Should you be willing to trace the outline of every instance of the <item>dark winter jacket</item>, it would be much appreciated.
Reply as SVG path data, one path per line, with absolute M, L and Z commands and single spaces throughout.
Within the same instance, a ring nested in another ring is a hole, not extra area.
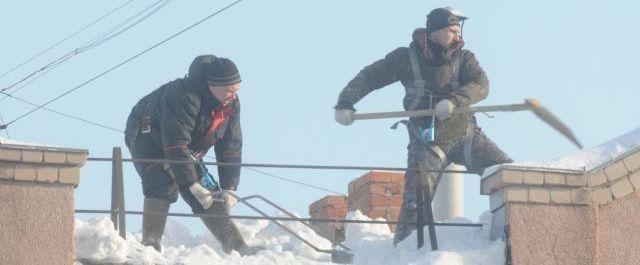
M 409 47 L 417 48 L 422 76 L 426 82 L 425 87 L 426 91 L 433 94 L 439 99 L 451 99 L 458 107 L 467 106 L 476 103 L 487 97 L 489 84 L 488 79 L 472 52 L 465 50 L 459 50 L 455 56 L 462 56 L 459 74 L 460 87 L 454 90 L 452 86 L 453 68 L 452 57 L 446 57 L 441 63 L 426 58 L 422 52 L 425 44 L 422 40 L 424 29 L 418 29 L 414 34 L 413 40 Z M 408 47 L 400 47 L 386 55 L 386 57 L 362 69 L 358 75 L 350 81 L 340 94 L 336 109 L 353 108 L 354 104 L 373 91 L 399 81 L 406 87 L 413 84 L 413 75 L 410 63 Z M 473 115 L 457 114 L 443 121 L 436 120 L 436 143 L 449 142 L 463 137 L 469 122 L 473 122 Z M 432 117 L 411 118 L 412 121 L 425 128 L 431 123 Z M 424 97 L 416 109 L 424 109 L 433 108 L 428 101 L 428 97 Z M 405 98 L 405 110 L 407 107 L 407 98 Z
M 164 153 L 164 157 L 171 160 L 182 160 L 193 161 L 192 155 L 201 158 L 214 145 L 217 162 L 241 162 L 242 134 L 240 123 L 240 103 L 238 99 L 234 100 L 225 107 L 209 92 L 205 79 L 187 78 L 179 78 L 162 86 L 143 98 L 134 106 L 128 119 L 125 139 L 129 147 L 135 144 L 135 137 L 151 137 L 154 143 L 161 147 Z M 181 186 L 189 185 L 199 180 L 198 172 L 192 164 L 170 164 L 169 167 L 175 177 L 176 183 Z M 236 189 L 239 181 L 240 167 L 236 166 L 217 166 L 221 185 L 223 189 Z M 143 133 L 145 125 L 150 128 L 150 133 Z

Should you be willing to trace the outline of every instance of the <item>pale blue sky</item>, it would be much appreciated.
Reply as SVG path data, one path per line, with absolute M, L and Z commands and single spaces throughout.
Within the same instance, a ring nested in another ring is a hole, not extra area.
M 340 1 L 269 1 L 245 0 L 240 4 L 56 102 L 50 108 L 122 129 L 132 105 L 141 97 L 163 84 L 185 74 L 189 63 L 196 55 L 210 53 L 233 59 L 240 69 L 243 80 L 240 96 L 243 104 L 242 122 L 245 136 L 244 161 L 250 163 L 275 163 L 340 165 L 405 166 L 407 137 L 405 130 L 388 130 L 394 120 L 362 121 L 350 127 L 340 126 L 333 121 L 333 106 L 340 90 L 360 69 L 398 47 L 408 45 L 413 30 L 424 25 L 426 12 L 438 6 L 454 6 L 470 16 L 464 28 L 466 47 L 475 53 L 491 81 L 490 95 L 482 104 L 520 103 L 526 97 L 537 98 L 571 127 L 587 148 L 639 127 L 636 62 L 640 61 L 640 53 L 637 48 L 640 38 L 636 12 L 640 7 L 636 1 Z M 81 83 L 219 9 L 232 1 L 174 1 L 152 17 L 107 43 L 73 58 L 14 95 L 36 102 L 42 103 Z M 5 1 L 0 3 L 2 35 L 0 72 L 4 72 L 125 1 Z M 479 122 L 485 131 L 501 148 L 518 161 L 551 159 L 577 151 L 569 142 L 529 113 L 497 114 L 491 119 L 479 114 Z M 110 157 L 112 146 L 124 146 L 121 134 L 55 115 L 41 110 L 11 125 L 8 132 L 16 140 L 88 149 L 92 157 Z M 277 180 L 243 169 L 240 195 L 261 194 L 305 216 L 309 203 L 328 193 Z M 137 0 L 108 19 L 0 80 L 0 87 L 4 87 L 59 56 L 68 52 L 153 1 Z M 81 182 L 76 192 L 76 208 L 108 209 L 110 201 L 110 164 L 91 162 L 83 169 Z M 263 169 L 268 172 L 346 193 L 348 182 L 365 171 L 336 171 Z M 371 94 L 355 106 L 360 112 L 400 110 L 403 88 L 396 84 Z M 488 207 L 488 197 L 479 195 L 478 177 L 470 176 L 465 181 L 465 209 L 467 217 L 473 220 Z M 141 210 L 142 196 L 138 177 L 130 165 L 125 165 L 126 200 L 128 209 Z M 29 110 L 30 106 L 8 99 L 0 102 L 0 112 L 5 120 L 10 120 Z M 190 212 L 181 200 L 171 208 L 175 212 Z M 130 230 L 139 229 L 139 217 L 130 217 Z M 180 220 L 194 225 L 194 231 L 203 231 L 201 224 Z M 239 207 L 234 213 L 250 214 Z

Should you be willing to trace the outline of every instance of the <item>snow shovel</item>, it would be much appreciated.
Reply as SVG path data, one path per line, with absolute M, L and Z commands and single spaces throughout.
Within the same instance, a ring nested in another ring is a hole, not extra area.
M 467 107 L 462 107 L 454 109 L 453 113 L 466 113 L 489 112 L 510 112 L 528 110 L 532 111 L 536 116 L 559 132 L 579 148 L 582 149 L 582 145 L 575 136 L 569 127 L 562 122 L 546 108 L 542 106 L 538 100 L 531 98 L 526 98 L 522 104 L 498 105 L 487 106 Z M 381 119 L 388 118 L 410 117 L 429 116 L 434 116 L 436 112 L 432 109 L 428 109 L 424 110 L 405 111 L 385 112 L 371 113 L 353 114 L 353 120 Z
M 290 234 L 299 239 L 299 240 L 315 250 L 315 251 L 330 254 L 332 263 L 343 264 L 349 264 L 353 263 L 353 254 L 347 251 L 351 249 L 341 243 L 336 244 L 345 250 L 337 249 L 321 249 L 304 238 L 281 223 L 275 220 L 271 220 L 271 221 Z M 241 203 L 252 209 L 264 217 L 272 217 L 260 210 L 252 204 L 247 201 L 251 199 L 258 199 L 270 205 L 291 217 L 296 218 L 294 214 L 288 211 L 269 200 L 259 195 L 253 195 L 241 198 L 234 194 L 230 195 L 234 197 Z M 317 229 L 308 223 L 300 220 L 301 223 L 310 228 L 315 232 L 318 233 Z

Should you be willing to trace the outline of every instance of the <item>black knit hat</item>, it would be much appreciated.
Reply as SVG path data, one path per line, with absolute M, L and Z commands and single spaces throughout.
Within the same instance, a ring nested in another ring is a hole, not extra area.
M 220 86 L 236 84 L 242 81 L 241 80 L 238 70 L 236 66 L 230 59 L 224 58 L 216 58 L 211 63 L 208 68 L 206 77 L 208 85 L 213 85 Z
M 210 54 L 205 54 L 207 55 L 201 55 L 196 57 L 191 63 L 189 67 L 189 69 L 188 76 L 194 78 L 205 78 L 206 76 L 206 72 L 209 64 L 211 64 L 216 58 L 215 56 Z
M 427 16 L 426 29 L 428 33 L 431 33 L 450 26 L 455 25 L 461 26 L 462 22 L 468 18 L 463 14 L 449 7 L 445 8 L 437 8 L 431 11 Z

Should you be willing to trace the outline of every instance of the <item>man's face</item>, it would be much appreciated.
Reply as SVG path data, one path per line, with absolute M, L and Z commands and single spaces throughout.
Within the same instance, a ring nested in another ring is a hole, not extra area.
M 209 89 L 213 96 L 220 101 L 223 105 L 227 105 L 230 102 L 236 98 L 236 95 L 240 88 L 240 84 L 238 83 L 236 84 L 231 85 L 219 86 L 209 85 Z
M 461 41 L 461 31 L 460 26 L 456 25 L 451 25 L 451 26 L 444 28 L 434 32 L 430 35 L 431 40 L 442 47 L 450 49 L 456 47 Z

